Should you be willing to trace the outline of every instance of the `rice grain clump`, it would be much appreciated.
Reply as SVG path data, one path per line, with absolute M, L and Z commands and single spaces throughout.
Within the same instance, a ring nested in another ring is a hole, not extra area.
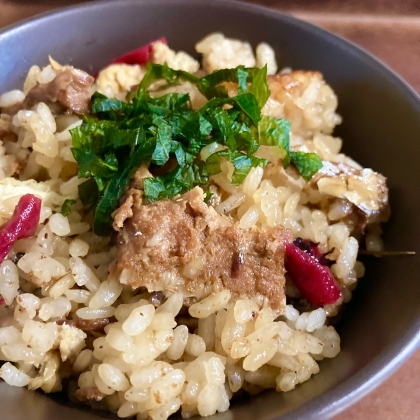
M 278 73 L 274 49 L 261 42 L 254 53 L 250 44 L 214 33 L 199 41 L 195 49 L 203 55 L 202 65 L 184 52 L 175 52 L 162 42 L 151 44 L 148 59 L 157 64 L 167 63 L 171 68 L 197 74 L 241 66 L 262 68 L 267 65 L 270 95 L 262 110 L 262 115 L 290 120 L 290 153 L 317 153 L 324 166 L 307 182 L 295 164 L 284 168 L 282 157 L 266 144 L 260 145 L 253 158 L 266 159 L 267 165 L 255 165 L 240 183 L 234 182 L 235 168 L 231 160 L 220 158 L 220 172 L 210 175 L 206 193 L 197 187 L 189 196 L 201 197 L 195 204 L 189 201 L 179 210 L 183 195 L 165 201 L 165 217 L 174 219 L 173 205 L 185 224 L 177 223 L 175 234 L 162 223 L 149 236 L 139 228 L 135 233 L 122 229 L 139 210 L 153 206 L 144 200 L 145 179 L 152 178 L 153 166 L 142 165 L 131 179 L 129 195 L 124 196 L 113 218 L 120 235 L 97 236 L 93 230 L 95 220 L 82 198 L 84 178 L 79 178 L 71 131 L 83 124 L 81 115 L 90 112 L 90 94 L 109 96 L 111 105 L 133 93 L 147 72 L 145 64 L 114 63 L 101 71 L 95 81 L 85 72 L 51 61 L 46 67 L 32 66 L 22 88 L 0 95 L 0 224 L 4 230 L 21 197 L 29 193 L 43 200 L 35 235 L 16 240 L 0 262 L 0 358 L 5 362 L 0 369 L 0 377 L 10 385 L 48 392 L 59 392 L 65 379 L 70 398 L 112 410 L 121 418 L 164 419 L 179 411 L 184 418 L 210 415 L 228 410 L 232 398 L 244 391 L 253 395 L 266 389 L 288 392 L 320 371 L 322 359 L 335 357 L 340 351 L 340 339 L 330 321 L 350 298 L 364 267 L 356 258 L 365 233 L 366 249 L 377 252 L 382 250 L 380 222 L 387 220 L 387 192 L 384 176 L 361 166 L 340 152 L 342 141 L 331 133 L 341 119 L 336 113 L 337 97 L 319 72 L 285 70 Z M 243 290 L 242 277 L 250 255 L 258 268 L 250 271 L 267 291 L 272 259 L 283 257 L 287 268 L 287 246 L 295 246 L 304 271 L 321 267 L 340 294 L 340 299 L 316 305 L 311 297 L 314 291 L 303 287 L 290 273 L 280 279 L 282 302 L 270 302 L 270 295 Z M 118 271 L 123 242 L 143 235 L 145 245 L 137 252 L 159 275 L 149 284 L 132 270 Z M 211 243 L 222 243 L 221 265 L 234 254 L 228 270 L 231 282 L 223 278 L 197 278 L 205 260 L 204 249 Z M 166 94 L 189 95 L 193 111 L 203 106 L 208 100 L 191 79 L 163 87 L 154 81 L 150 96 L 164 99 Z M 211 155 L 228 149 L 215 142 L 202 147 L 196 160 L 204 164 Z M 282 245 L 271 251 L 265 232 L 285 232 Z M 165 250 L 169 265 L 177 258 L 176 270 L 162 270 L 155 257 Z M 235 96 L 239 87 L 230 81 L 224 87 L 230 96 Z M 197 235 L 200 246 L 194 254 L 189 238 Z M 115 156 L 108 156 L 107 168 L 113 168 Z M 161 113 L 163 102 L 153 109 Z M 215 119 L 224 117 L 221 107 Z
M 260 310 L 252 300 L 239 300 L 229 305 L 227 309 L 216 308 L 209 301 L 206 309 L 204 300 L 200 302 L 207 316 L 199 318 L 198 331 L 189 334 L 187 326 L 177 324 L 175 320 L 181 307 L 182 296 L 174 294 L 157 310 L 144 299 L 120 306 L 115 314 L 117 321 L 105 327 L 105 337 L 97 338 L 93 343 L 93 353 L 83 357 L 92 357 L 91 362 L 83 361 L 85 368 L 79 378 L 80 394 L 95 385 L 106 401 L 119 391 L 124 398 L 114 403 L 120 417 L 127 417 L 139 413 L 144 417 L 159 418 L 162 412 L 170 414 L 181 408 L 184 418 L 198 414 L 204 416 L 227 410 L 233 393 L 242 388 L 253 387 L 257 389 L 275 388 L 283 391 L 290 390 L 320 370 L 312 355 L 316 355 L 318 361 L 325 357 L 334 357 L 340 351 L 340 340 L 332 326 L 323 330 L 324 321 L 314 310 L 311 315 L 319 321 L 311 324 L 312 333 L 307 333 L 307 324 L 299 331 L 293 321 L 276 321 L 274 312 L 268 308 Z M 133 320 L 138 318 L 142 313 L 145 319 L 133 328 Z M 190 313 L 195 313 L 194 304 L 190 309 Z

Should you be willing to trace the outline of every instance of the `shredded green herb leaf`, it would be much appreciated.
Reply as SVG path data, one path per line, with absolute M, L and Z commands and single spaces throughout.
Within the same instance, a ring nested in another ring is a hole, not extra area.
M 67 199 L 63 202 L 62 207 L 60 213 L 64 216 L 69 216 L 71 213 L 71 208 L 75 203 L 76 205 L 76 200 L 71 199 Z
M 295 152 L 290 152 L 290 158 L 293 163 L 301 174 L 304 179 L 308 182 L 313 176 L 317 171 L 321 169 L 323 165 L 321 160 L 319 156 L 315 153 Z
M 79 186 L 79 195 L 84 205 L 94 211 L 94 232 L 100 235 L 108 235 L 111 229 L 113 212 L 116 208 L 133 175 L 143 163 L 157 176 L 144 179 L 144 198 L 150 202 L 181 194 L 198 185 L 205 186 L 209 184 L 209 177 L 221 172 L 221 159 L 225 159 L 234 165 L 232 184 L 237 185 L 242 183 L 252 168 L 265 166 L 267 161 L 254 155 L 261 145 L 272 146 L 276 156 L 282 159 L 285 167 L 292 163 L 308 181 L 323 164 L 315 153 L 290 152 L 289 147 L 290 122 L 261 115 L 261 110 L 270 95 L 267 79 L 267 68 L 247 68 L 240 66 L 234 69 L 223 69 L 201 78 L 184 71 L 174 70 L 165 65 L 149 64 L 145 75 L 136 92 L 129 92 L 126 102 L 96 93 L 92 96 L 92 115 L 85 115 L 83 124 L 71 130 L 73 147 L 72 152 L 79 166 L 78 176 L 88 179 Z M 186 81 L 196 86 L 209 101 L 199 110 L 192 110 L 188 94 L 173 93 L 161 94 L 162 89 Z M 211 143 L 217 144 L 217 150 L 204 161 L 200 159 L 200 150 Z M 232 97 L 228 95 L 227 83 L 234 83 L 238 88 L 238 94 Z M 70 211 L 71 203 L 66 203 L 65 211 Z

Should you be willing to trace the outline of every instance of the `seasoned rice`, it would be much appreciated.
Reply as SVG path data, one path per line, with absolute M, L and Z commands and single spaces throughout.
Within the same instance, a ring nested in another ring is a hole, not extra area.
M 81 124 L 81 118 L 74 113 L 64 114 L 56 106 L 41 102 L 10 115 L 0 114 L 0 223 L 7 221 L 21 196 L 29 192 L 42 199 L 41 219 L 35 236 L 17 241 L 0 267 L 0 293 L 4 302 L 0 307 L 0 359 L 5 361 L 0 370 L 0 377 L 10 385 L 52 392 L 61 391 L 64 378 L 74 385 L 69 387 L 72 399 L 98 402 L 121 417 L 163 419 L 180 410 L 182 417 L 205 416 L 228 410 L 231 399 L 241 390 L 254 394 L 267 388 L 287 393 L 319 371 L 322 359 L 335 357 L 340 351 L 340 338 L 331 323 L 343 302 L 349 301 L 358 279 L 364 275 L 364 266 L 357 258 L 360 240 L 350 215 L 349 199 L 371 204 L 378 200 L 370 186 L 373 170 L 363 178 L 326 177 L 308 184 L 291 168 L 285 169 L 267 147 L 262 146 L 257 154 L 270 162 L 265 168 L 254 167 L 240 186 L 231 185 L 233 169 L 231 162 L 223 162 L 220 173 L 211 178 L 218 193 L 212 198 L 216 212 L 231 217 L 243 230 L 280 226 L 290 229 L 294 236 L 311 240 L 333 262 L 331 269 L 344 295 L 336 304 L 313 308 L 300 301 L 298 291 L 288 278 L 286 285 L 287 304 L 284 313 L 275 312 L 264 300 L 233 299 L 228 289 L 217 291 L 185 308 L 183 295 L 175 293 L 160 301 L 155 293 L 123 286 L 113 271 L 117 249 L 110 237 L 99 237 L 92 232 L 92 217 L 84 208 L 78 196 L 78 187 L 84 180 L 77 177 L 77 164 L 71 152 L 72 142 L 69 130 Z M 291 121 L 291 150 L 316 152 L 323 160 L 338 165 L 344 163 L 359 171 L 362 167 L 340 152 L 342 141 L 331 133 L 342 118 L 336 114 L 337 97 L 318 71 L 285 71 L 269 80 L 272 94 L 262 113 Z M 250 44 L 217 34 L 210 35 L 196 45 L 197 52 L 203 54 L 202 72 L 241 65 L 250 67 L 268 65 L 268 74 L 278 73 L 274 50 L 266 42 L 258 45 L 255 56 Z M 144 67 L 137 65 L 113 64 L 100 72 L 93 89 L 114 98 L 124 98 L 130 88 L 140 82 L 145 73 Z M 19 104 L 36 84 L 45 84 L 54 80 L 60 65 L 53 61 L 44 68 L 32 66 L 21 90 L 14 90 L 0 95 L 0 109 Z M 153 61 L 191 72 L 199 71 L 200 64 L 186 53 L 173 51 L 165 43 L 154 43 Z M 373 224 L 366 237 L 366 250 L 378 252 L 383 248 L 378 225 Z M 193 107 L 199 107 L 204 99 L 193 86 L 186 84 L 170 89 L 190 92 Z M 61 205 L 68 199 L 76 200 L 68 216 L 60 213 Z M 210 145 L 200 153 L 203 160 L 216 149 Z

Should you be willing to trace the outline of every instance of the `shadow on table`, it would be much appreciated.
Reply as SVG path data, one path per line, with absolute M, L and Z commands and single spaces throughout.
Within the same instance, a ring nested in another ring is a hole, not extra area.
M 247 2 L 266 6 L 279 9 L 285 11 L 294 12 L 298 11 L 310 13 L 314 12 L 331 13 L 360 14 L 389 15 L 420 15 L 420 2 L 417 0 L 406 0 L 398 2 L 387 0 L 372 0 L 368 1 L 362 0 L 349 0 L 345 1 L 339 0 L 242 0 Z

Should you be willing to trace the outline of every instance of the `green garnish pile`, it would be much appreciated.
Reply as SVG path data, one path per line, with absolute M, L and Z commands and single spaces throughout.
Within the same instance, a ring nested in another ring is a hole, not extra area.
M 79 166 L 78 176 L 88 179 L 79 186 L 79 195 L 83 203 L 94 210 L 94 232 L 100 235 L 109 235 L 112 222 L 112 212 L 118 207 L 119 201 L 135 171 L 143 164 L 159 167 L 159 176 L 144 179 L 144 198 L 150 202 L 184 193 L 197 185 L 206 186 L 209 182 L 209 177 L 220 172 L 221 157 L 235 165 L 231 184 L 238 185 L 243 182 L 252 167 L 265 166 L 267 161 L 254 155 L 261 145 L 273 146 L 286 167 L 292 162 L 307 181 L 323 166 L 320 158 L 314 153 L 293 152 L 289 151 L 289 139 L 290 123 L 286 120 L 261 115 L 261 110 L 270 95 L 267 80 L 267 69 L 247 68 L 240 66 L 234 69 L 224 69 L 200 78 L 187 72 L 174 70 L 165 65 L 149 64 L 145 75 L 136 92 L 131 92 L 125 102 L 96 93 L 92 97 L 92 115 L 85 115 L 83 124 L 71 130 L 73 147 L 72 152 Z M 191 109 L 189 94 L 171 93 L 152 99 L 148 87 L 157 80 L 165 84 L 158 89 L 184 81 L 194 84 L 209 101 L 198 111 Z M 224 148 L 212 154 L 203 162 L 199 157 L 199 152 L 204 146 L 216 142 Z M 238 85 L 238 96 L 229 97 L 223 82 L 232 82 Z

